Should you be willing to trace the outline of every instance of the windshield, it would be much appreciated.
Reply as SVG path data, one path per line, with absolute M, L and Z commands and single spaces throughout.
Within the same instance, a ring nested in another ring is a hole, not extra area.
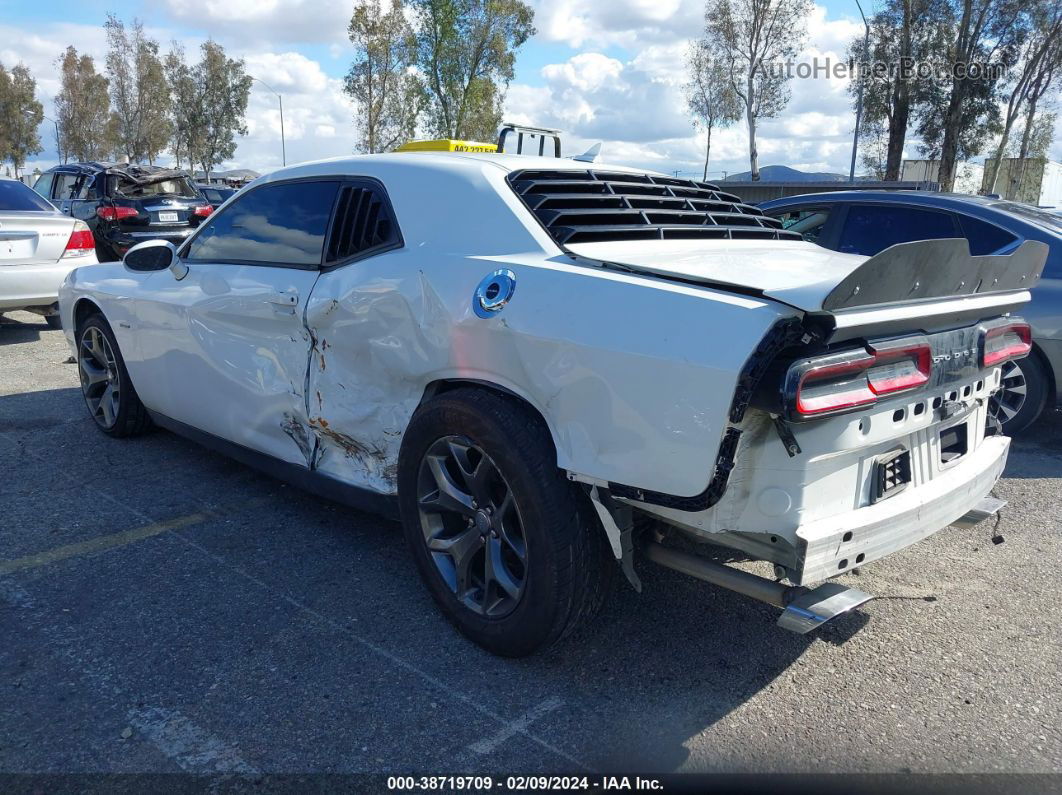
M 1008 212 L 1057 233 L 1062 233 L 1062 216 L 1053 213 L 1027 204 L 1009 201 L 998 201 L 991 204 L 994 208 Z
M 21 182 L 5 179 L 0 181 L 0 211 L 55 211 L 55 207 Z
M 118 195 L 128 198 L 137 198 L 159 196 L 176 196 L 188 198 L 197 198 L 199 195 L 188 179 L 183 177 L 177 177 L 140 185 L 124 179 L 119 179 L 117 187 Z

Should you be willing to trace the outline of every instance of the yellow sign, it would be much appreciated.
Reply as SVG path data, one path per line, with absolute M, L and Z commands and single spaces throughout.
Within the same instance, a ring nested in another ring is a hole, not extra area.
M 394 151 L 399 152 L 462 152 L 493 153 L 497 152 L 497 145 L 485 143 L 448 139 L 438 139 L 435 140 L 411 141 L 400 146 Z

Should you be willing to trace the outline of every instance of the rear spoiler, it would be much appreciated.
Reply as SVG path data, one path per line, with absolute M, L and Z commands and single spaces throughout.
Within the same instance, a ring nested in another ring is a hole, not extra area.
M 827 295 L 822 305 L 823 310 L 830 312 L 866 306 L 878 306 L 939 298 L 952 298 L 1030 289 L 1039 281 L 1049 250 L 1044 242 L 1026 240 L 1010 255 L 971 256 L 967 240 L 963 238 L 918 241 L 896 244 L 870 258 L 847 276 Z

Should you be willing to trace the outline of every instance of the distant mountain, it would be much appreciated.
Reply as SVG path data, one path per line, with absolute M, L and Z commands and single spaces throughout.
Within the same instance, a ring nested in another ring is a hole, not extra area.
M 825 172 L 804 172 L 782 165 L 771 165 L 760 168 L 760 181 L 767 182 L 848 182 L 848 175 Z M 725 181 L 730 182 L 751 182 L 751 171 L 739 173 L 728 175 Z

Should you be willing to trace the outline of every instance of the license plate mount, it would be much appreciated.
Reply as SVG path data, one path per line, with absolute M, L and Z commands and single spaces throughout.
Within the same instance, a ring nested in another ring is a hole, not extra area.
M 941 430 L 939 434 L 939 443 L 941 464 L 946 466 L 956 462 L 968 452 L 969 436 L 968 424 L 965 420 Z
M 179 216 L 177 212 L 159 212 L 158 214 L 160 222 L 165 223 L 174 223 L 178 222 Z

